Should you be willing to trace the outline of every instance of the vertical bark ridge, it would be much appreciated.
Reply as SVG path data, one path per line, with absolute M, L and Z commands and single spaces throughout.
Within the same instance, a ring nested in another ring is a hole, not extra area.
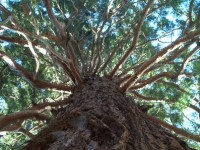
M 51 150 L 86 150 L 84 149 L 91 150 L 189 150 L 190 148 L 182 141 L 168 133 L 165 129 L 155 124 L 145 116 L 147 115 L 139 110 L 131 98 L 128 97 L 119 92 L 118 85 L 114 82 L 104 77 L 103 78 L 97 77 L 85 77 L 85 83 L 78 87 L 70 98 L 73 102 L 68 105 L 57 115 L 56 119 L 51 122 L 47 128 L 46 128 L 25 147 L 25 150 L 42 150 L 46 149 Z

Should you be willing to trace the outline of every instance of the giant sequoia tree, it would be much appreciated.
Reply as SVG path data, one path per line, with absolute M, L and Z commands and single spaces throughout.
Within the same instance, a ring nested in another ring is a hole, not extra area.
M 200 1 L 196 0 L 63 0 L 9 0 L 0 5 L 0 97 L 1 107 L 0 130 L 7 134 L 0 138 L 2 149 L 24 149 L 29 150 L 60 149 L 98 149 L 107 150 L 112 149 L 121 150 L 125 149 L 144 150 L 188 150 L 192 147 L 198 149 L 200 123 L 198 119 L 200 112 L 199 86 L 200 82 Z

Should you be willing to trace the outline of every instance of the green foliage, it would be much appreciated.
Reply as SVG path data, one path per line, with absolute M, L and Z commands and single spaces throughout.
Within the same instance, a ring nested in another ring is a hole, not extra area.
M 136 29 L 142 13 L 147 1 L 141 0 L 120 1 L 102 0 L 97 1 L 91 0 L 52 0 L 52 9 L 58 21 L 67 26 L 65 29 L 68 39 L 63 39 L 55 26 L 49 16 L 43 1 L 37 0 L 19 0 L 17 1 L 7 0 L 4 5 L 11 13 L 14 18 L 24 30 L 23 31 L 30 39 L 33 45 L 43 44 L 45 49 L 49 49 L 49 47 L 45 47 L 47 42 L 53 49 L 56 52 L 65 58 L 68 58 L 69 50 L 62 47 L 63 41 L 70 41 L 77 58 L 77 69 L 82 70 L 86 66 L 86 71 L 82 74 L 87 73 L 89 66 L 98 59 L 100 52 L 101 58 L 100 69 L 121 41 L 122 43 L 113 56 L 103 71 L 96 73 L 101 76 L 109 74 L 115 66 L 128 50 L 132 43 Z M 124 73 L 128 69 L 128 74 L 133 75 L 142 65 L 160 52 L 163 48 L 172 43 L 180 36 L 184 33 L 184 29 L 188 28 L 188 13 L 190 0 L 159 0 L 154 2 L 140 30 L 139 37 L 136 47 L 128 58 L 126 62 L 122 64 L 119 73 Z M 155 105 L 148 113 L 168 122 L 177 127 L 188 126 L 193 125 L 193 128 L 198 127 L 198 123 L 194 121 L 189 124 L 184 124 L 186 118 L 183 112 L 187 112 L 190 104 L 197 106 L 193 98 L 199 96 L 200 75 L 200 62 L 199 51 L 192 56 L 191 60 L 180 76 L 176 77 L 164 77 L 150 83 L 142 89 L 136 89 L 137 92 L 147 97 L 152 97 L 153 100 L 145 100 L 135 96 L 136 100 L 142 103 Z M 4 62 L 0 59 L 0 105 L 1 101 L 6 104 L 2 107 L 0 107 L 2 115 L 20 111 L 39 103 L 46 102 L 53 102 L 56 98 L 69 94 L 62 91 L 55 91 L 48 89 L 39 89 L 31 85 L 26 79 L 21 77 L 19 72 L 10 67 L 6 67 Z M 21 65 L 34 76 L 36 63 L 34 58 L 30 50 L 22 33 L 16 31 L 12 22 L 10 20 L 6 25 L 11 28 L 7 30 L 3 29 L 0 34 L 0 51 L 4 52 L 16 62 Z M 43 49 L 34 47 L 35 51 L 38 56 L 40 63 L 38 75 L 38 79 L 57 84 L 73 85 L 72 81 L 63 70 L 57 59 Z M 192 48 L 197 44 L 195 42 L 191 43 L 189 48 L 185 48 L 184 52 L 179 52 L 178 48 L 173 51 L 164 59 L 157 63 L 150 66 L 140 79 L 142 83 L 151 78 L 163 72 L 169 72 L 176 75 L 179 71 Z M 19 149 L 24 145 L 23 141 L 27 141 L 29 138 L 23 134 L 19 133 L 15 134 L 10 133 L 0 139 L 0 149 L 10 149 L 14 148 Z M 192 13 L 192 20 L 198 22 L 198 14 L 200 2 L 195 1 Z M 22 125 L 25 129 L 30 130 L 41 123 L 36 121 L 28 120 Z M 16 42 L 11 42 L 1 39 L 1 35 L 15 39 L 21 39 L 20 44 Z M 0 11 L 0 23 L 8 18 L 4 12 Z M 103 43 L 100 51 L 97 46 L 99 42 Z M 195 25 L 191 30 L 195 30 L 199 27 Z M 197 147 L 197 143 L 192 143 L 192 147 Z M 35 135 L 40 130 L 35 130 Z M 174 54 L 178 56 L 173 59 Z M 83 58 L 85 64 L 81 63 Z M 200 133 L 197 129 L 195 133 Z M 47 111 L 46 114 L 52 114 Z M 133 65 L 134 69 L 130 70 Z M 39 40 L 38 36 L 43 40 Z M 186 46 L 184 42 L 182 46 Z M 5 66 L 5 70 L 1 71 Z

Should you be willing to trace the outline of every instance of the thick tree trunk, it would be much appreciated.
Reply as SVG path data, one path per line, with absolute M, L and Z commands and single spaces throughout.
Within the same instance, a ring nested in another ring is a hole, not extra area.
M 86 79 L 85 83 L 81 87 L 79 86 L 71 97 L 74 102 L 70 104 L 57 115 L 56 119 L 52 121 L 46 129 L 45 129 L 24 148 L 27 150 L 43 150 L 47 149 L 52 150 L 80 150 L 84 149 L 93 150 L 109 150 L 113 149 L 118 150 L 169 150 L 187 150 L 191 149 L 184 142 L 168 133 L 165 129 L 157 125 L 147 118 L 145 114 L 138 109 L 131 98 L 128 98 L 119 92 L 117 84 L 105 78 L 91 77 Z

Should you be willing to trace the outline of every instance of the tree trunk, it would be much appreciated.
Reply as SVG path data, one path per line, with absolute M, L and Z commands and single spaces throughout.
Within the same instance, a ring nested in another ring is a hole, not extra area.
M 25 147 L 25 150 L 43 150 L 47 149 L 52 150 L 116 150 L 188 150 L 190 149 L 185 142 L 177 138 L 170 134 L 164 129 L 147 118 L 146 114 L 139 110 L 131 98 L 128 97 L 119 92 L 118 86 L 115 82 L 103 77 L 104 78 L 96 77 L 88 77 L 81 86 L 77 87 L 70 99 L 74 101 L 65 107 L 49 125 Z

